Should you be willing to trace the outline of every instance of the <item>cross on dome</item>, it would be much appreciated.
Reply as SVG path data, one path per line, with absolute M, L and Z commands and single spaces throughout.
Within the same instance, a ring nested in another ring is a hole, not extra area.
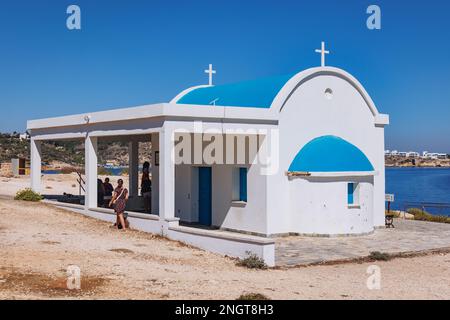
M 325 65 L 325 56 L 326 54 L 330 54 L 330 51 L 325 50 L 325 43 L 323 40 L 321 43 L 321 49 L 316 49 L 315 52 L 321 54 L 321 66 L 324 67 Z
M 212 79 L 213 74 L 216 74 L 216 70 L 213 70 L 213 68 L 212 64 L 209 64 L 209 69 L 205 70 L 204 72 L 208 74 L 209 76 L 209 85 L 212 86 L 213 84 L 213 77 Z

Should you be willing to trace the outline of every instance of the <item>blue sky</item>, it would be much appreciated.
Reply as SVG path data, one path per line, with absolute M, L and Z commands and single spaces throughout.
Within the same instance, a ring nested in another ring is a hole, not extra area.
M 15 0 L 0 2 L 0 111 L 0 131 L 24 131 L 27 119 L 39 118 L 168 101 L 184 88 L 207 82 L 207 77 L 202 71 L 212 62 L 218 72 L 215 78 L 217 84 L 294 72 L 318 65 L 321 59 L 314 51 L 324 39 L 332 53 L 327 59 L 327 64 L 346 69 L 361 81 L 381 111 L 391 115 L 391 124 L 386 130 L 386 148 L 408 150 L 450 152 L 450 100 L 445 93 L 450 91 L 450 41 L 448 41 L 450 2 L 444 0 L 412 1 L 374 1 L 348 0 L 344 1 L 230 0 L 224 1 L 202 0 L 180 1 L 167 0 L 149 1 L 64 0 L 30 1 Z M 71 4 L 80 5 L 82 13 L 82 31 L 69 31 L 66 27 L 66 8 Z M 380 5 L 382 12 L 382 28 L 379 32 L 366 29 L 366 9 L 371 4 Z

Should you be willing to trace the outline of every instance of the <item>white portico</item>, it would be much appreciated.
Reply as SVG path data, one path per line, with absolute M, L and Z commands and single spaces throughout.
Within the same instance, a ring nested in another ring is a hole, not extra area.
M 173 156 L 176 133 L 199 135 L 208 132 L 223 134 L 228 130 L 256 130 L 263 129 L 267 131 L 277 124 L 272 111 L 263 109 L 253 112 L 240 108 L 209 107 L 190 105 L 178 105 L 174 103 L 165 103 L 152 105 L 63 117 L 29 121 L 28 128 L 32 136 L 31 143 L 31 186 L 36 192 L 41 192 L 41 142 L 45 140 L 78 140 L 85 143 L 85 171 L 86 189 L 84 207 L 55 203 L 59 206 L 67 207 L 84 214 L 112 222 L 115 218 L 111 209 L 97 208 L 98 144 L 101 141 L 117 140 L 129 142 L 130 168 L 130 196 L 137 197 L 139 184 L 137 148 L 138 142 L 152 141 L 152 162 L 151 167 L 152 185 L 152 207 L 151 214 L 147 214 L 129 211 L 129 217 L 131 228 L 162 234 L 176 240 L 180 240 L 205 249 L 225 254 L 244 257 L 247 251 L 251 251 L 266 259 L 268 264 L 274 264 L 274 241 L 249 236 L 184 227 L 179 225 L 180 214 L 176 214 L 175 207 L 181 194 L 177 196 L 175 171 L 176 167 Z M 195 167 L 206 166 L 200 156 L 200 163 Z M 181 177 L 177 183 L 183 183 Z
M 331 236 L 367 234 L 384 225 L 384 128 L 389 122 L 389 116 L 380 113 L 364 88 L 354 77 L 341 69 L 325 66 L 325 54 L 329 53 L 322 43 L 321 55 L 322 66 L 289 75 L 225 85 L 212 85 L 213 67 L 205 71 L 209 76 L 209 85 L 193 87 L 185 90 L 167 103 L 39 120 L 28 121 L 28 129 L 31 134 L 31 167 L 32 189 L 40 192 L 41 162 L 40 142 L 44 140 L 79 139 L 85 142 L 86 196 L 84 208 L 77 208 L 79 212 L 110 221 L 114 217 L 109 209 L 97 208 L 98 142 L 113 139 L 129 142 L 130 159 L 130 195 L 139 196 L 138 158 L 137 147 L 140 141 L 151 141 L 152 214 L 130 213 L 131 227 L 157 233 L 220 253 L 241 257 L 251 250 L 273 265 L 274 242 L 269 237 L 294 234 Z
M 137 142 L 152 141 L 152 152 L 160 156 L 153 156 L 152 177 L 158 180 L 156 187 L 158 196 L 153 203 L 152 213 L 158 214 L 163 219 L 169 220 L 174 218 L 175 189 L 175 166 L 172 156 L 176 132 L 199 134 L 206 132 L 224 133 L 237 127 L 243 130 L 252 129 L 269 129 L 277 123 L 270 111 L 262 109 L 251 113 L 245 109 L 231 109 L 222 107 L 206 108 L 202 106 L 184 106 L 167 103 L 92 113 L 87 117 L 83 115 L 28 121 L 28 129 L 32 133 L 31 146 L 31 174 L 32 188 L 38 192 L 42 191 L 41 182 L 41 153 L 40 142 L 44 140 L 83 140 L 85 144 L 85 164 L 87 185 L 85 207 L 91 209 L 96 207 L 97 191 L 97 145 L 99 140 L 107 141 L 112 137 L 119 138 L 123 141 L 129 141 L 130 163 L 130 194 L 136 196 L 138 183 Z M 225 118 L 230 122 L 223 122 Z M 200 127 L 195 125 L 201 123 Z

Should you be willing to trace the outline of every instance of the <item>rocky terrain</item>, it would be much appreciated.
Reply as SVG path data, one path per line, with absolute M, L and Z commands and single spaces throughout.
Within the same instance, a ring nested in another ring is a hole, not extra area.
M 396 156 L 385 156 L 385 163 L 386 167 L 439 167 L 450 168 L 450 158 L 444 159 L 428 159 L 408 157 Z
M 49 167 L 62 168 L 70 166 L 84 166 L 84 143 L 81 141 L 50 141 L 42 143 L 42 154 L 43 162 Z M 8 162 L 13 158 L 24 158 L 29 160 L 30 154 L 30 146 L 28 140 L 21 140 L 18 133 L 8 134 L 0 134 L 0 162 Z M 121 142 L 105 143 L 99 142 L 99 163 L 104 165 L 108 163 L 118 166 L 128 166 L 128 144 Z M 151 150 L 151 142 L 147 143 L 140 143 L 139 148 L 139 154 L 141 162 L 150 160 Z
M 51 141 L 43 143 L 42 148 L 43 162 L 50 167 L 61 168 L 71 166 L 80 167 L 84 166 L 84 145 L 82 141 Z M 13 158 L 22 158 L 29 159 L 29 141 L 25 140 L 20 140 L 18 133 L 8 134 L 0 133 L 0 162 L 8 162 Z M 109 143 L 99 142 L 99 163 L 104 165 L 109 164 L 116 166 L 128 166 L 128 147 L 127 143 L 121 142 L 115 142 Z M 397 156 L 385 156 L 386 167 L 450 167 L 450 158 L 444 159 L 427 159 Z M 151 156 L 151 142 L 139 144 L 139 154 L 140 162 L 149 161 Z

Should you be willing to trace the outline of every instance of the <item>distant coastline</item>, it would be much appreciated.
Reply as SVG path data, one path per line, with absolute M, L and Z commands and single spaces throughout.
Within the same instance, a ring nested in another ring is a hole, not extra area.
M 401 166 L 389 165 L 385 165 L 385 168 L 388 169 L 450 169 L 450 166 Z
M 394 156 L 385 156 L 385 167 L 390 168 L 450 168 L 450 158 L 442 159 L 435 159 L 416 157 Z

